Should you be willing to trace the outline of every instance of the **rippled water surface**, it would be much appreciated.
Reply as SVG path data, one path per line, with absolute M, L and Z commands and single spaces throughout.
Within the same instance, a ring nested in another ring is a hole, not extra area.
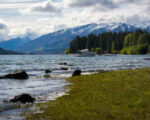
M 29 80 L 2 79 L 0 81 L 0 116 L 4 116 L 4 115 L 8 117 L 8 114 L 11 114 L 12 110 L 9 110 L 9 112 L 5 110 L 7 105 L 4 104 L 3 101 L 11 97 L 24 93 L 28 93 L 37 98 L 37 101 L 44 101 L 53 99 L 60 95 L 64 93 L 64 87 L 69 83 L 66 83 L 64 79 L 72 74 L 72 72 L 76 69 L 80 69 L 84 72 L 82 73 L 87 73 L 96 70 L 109 70 L 126 69 L 133 68 L 150 67 L 150 61 L 148 60 L 144 60 L 144 58 L 150 58 L 150 55 L 139 55 L 135 56 L 113 55 L 114 56 L 107 55 L 92 57 L 78 57 L 67 55 L 13 55 L 9 56 L 0 56 L 0 76 L 20 70 L 25 70 L 29 75 Z M 45 73 L 43 72 L 47 69 L 48 69 L 52 70 L 51 77 L 45 77 Z M 65 62 L 69 65 L 65 66 L 59 65 L 59 63 L 63 63 L 61 62 Z M 68 69 L 67 71 L 61 70 L 59 69 L 62 67 L 67 67 Z M 0 117 L 0 119 L 7 119 L 4 117 Z

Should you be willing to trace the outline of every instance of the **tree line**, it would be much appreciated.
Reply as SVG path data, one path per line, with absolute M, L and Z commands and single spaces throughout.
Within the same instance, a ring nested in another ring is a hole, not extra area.
M 79 37 L 81 36 L 76 36 L 76 38 L 71 41 L 69 49 L 68 47 L 65 52 L 66 54 L 71 53 L 76 53 L 80 50 L 84 49 L 88 49 L 89 51 L 98 53 L 99 54 L 110 53 L 117 54 L 121 53 L 122 54 L 145 54 L 150 53 L 150 35 L 147 31 L 137 30 L 134 32 L 121 32 L 117 33 L 107 32 L 97 35 L 96 35 L 92 33 L 87 36 Z

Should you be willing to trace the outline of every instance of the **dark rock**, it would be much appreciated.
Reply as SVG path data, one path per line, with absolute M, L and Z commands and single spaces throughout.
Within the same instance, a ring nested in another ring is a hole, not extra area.
M 67 63 L 65 62 L 63 63 L 59 63 L 59 65 L 67 65 Z
M 80 76 L 81 74 L 81 70 L 75 70 L 72 76 Z
M 51 73 L 52 71 L 47 69 L 46 71 L 45 69 L 45 73 Z
M 18 103 L 16 102 L 25 103 L 33 103 L 35 100 L 35 98 L 34 98 L 28 94 L 23 94 L 21 95 L 15 96 L 15 97 L 9 100 L 9 102 Z
M 17 72 L 10 74 L 8 74 L 4 76 L 0 77 L 0 79 L 4 78 L 15 79 L 28 79 L 29 76 L 28 75 L 25 71 L 17 71 Z
M 68 68 L 61 67 L 60 69 L 63 70 L 68 70 Z

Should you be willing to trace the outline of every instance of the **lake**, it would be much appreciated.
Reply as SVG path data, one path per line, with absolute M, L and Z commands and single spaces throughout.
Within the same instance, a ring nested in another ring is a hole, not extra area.
M 72 75 L 73 71 L 77 69 L 81 69 L 83 72 L 83 74 L 87 74 L 98 71 L 99 70 L 105 70 L 105 71 L 109 70 L 132 69 L 146 67 L 150 67 L 150 61 L 148 60 L 144 60 L 144 58 L 150 58 L 150 55 L 104 55 L 93 57 L 77 57 L 69 55 L 8 55 L 0 56 L 0 76 L 20 70 L 25 70 L 29 75 L 29 79 L 25 80 L 5 79 L 1 79 L 0 82 L 0 120 L 7 120 L 9 119 L 18 120 L 22 118 L 16 117 L 16 114 L 18 114 L 22 111 L 17 109 L 16 105 L 12 104 L 7 104 L 2 101 L 8 99 L 11 97 L 22 94 L 23 93 L 27 93 L 33 96 L 37 99 L 37 102 L 44 102 L 55 99 L 56 98 L 64 94 L 65 94 L 65 89 L 64 87 L 69 84 L 64 80 L 68 77 Z M 53 72 L 49 74 L 52 77 L 46 77 L 45 70 L 49 69 Z M 61 62 L 65 62 L 69 65 L 59 65 L 59 63 L 63 63 Z M 68 70 L 63 70 L 59 69 L 62 67 L 68 68 Z

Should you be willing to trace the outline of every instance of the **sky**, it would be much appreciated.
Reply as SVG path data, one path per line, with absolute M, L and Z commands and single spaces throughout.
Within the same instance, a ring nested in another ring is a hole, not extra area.
M 112 23 L 110 22 L 136 24 L 141 22 L 144 21 L 150 21 L 150 0 L 0 0 L 0 41 L 11 39 L 9 38 L 21 37 L 23 38 L 28 36 L 32 39 L 39 37 L 41 35 L 52 32 L 62 29 L 66 29 L 72 27 L 93 23 Z

